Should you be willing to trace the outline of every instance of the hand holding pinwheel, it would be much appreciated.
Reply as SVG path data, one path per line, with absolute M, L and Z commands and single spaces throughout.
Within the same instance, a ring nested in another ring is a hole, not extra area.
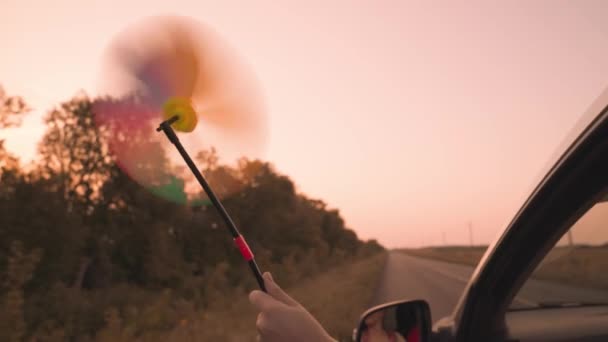
M 123 32 L 110 47 L 107 68 L 104 72 L 104 89 L 116 100 L 96 101 L 94 108 L 96 122 L 107 130 L 109 145 L 120 168 L 140 184 L 161 197 L 180 203 L 191 205 L 210 202 L 219 211 L 244 259 L 248 261 L 260 287 L 264 289 L 263 279 L 250 249 L 218 198 L 189 155 L 187 150 L 199 152 L 214 148 L 228 159 L 258 153 L 261 149 L 265 139 L 265 114 L 259 91 L 253 75 L 212 31 L 189 19 L 178 17 L 155 17 L 131 30 Z M 154 131 L 155 127 L 166 134 L 166 139 Z M 184 160 L 192 173 L 183 169 Z M 202 187 L 207 198 L 200 191 L 196 183 Z

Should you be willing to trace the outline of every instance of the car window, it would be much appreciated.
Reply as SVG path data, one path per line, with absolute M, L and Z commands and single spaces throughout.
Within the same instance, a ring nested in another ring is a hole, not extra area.
M 523 309 L 608 304 L 608 201 L 602 201 L 597 203 L 578 220 L 551 250 L 523 286 L 511 304 L 511 309 Z

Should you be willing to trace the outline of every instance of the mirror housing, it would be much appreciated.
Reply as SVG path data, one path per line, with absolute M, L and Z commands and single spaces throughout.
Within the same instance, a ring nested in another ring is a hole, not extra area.
M 361 316 L 358 328 L 353 331 L 353 340 L 356 342 L 374 342 L 373 336 L 381 336 L 385 340 L 400 342 L 404 341 L 409 342 L 430 342 L 431 326 L 432 325 L 429 306 L 427 302 L 423 300 L 416 300 L 412 301 L 395 301 L 376 306 L 368 310 Z

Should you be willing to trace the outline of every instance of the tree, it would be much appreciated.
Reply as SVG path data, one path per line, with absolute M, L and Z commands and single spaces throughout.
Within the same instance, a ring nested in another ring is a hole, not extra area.
M 4 152 L 0 141 L 0 218 L 0 272 L 7 280 L 15 274 L 13 241 L 21 241 L 24 250 L 38 251 L 43 257 L 35 260 L 37 265 L 21 283 L 23 296 L 11 295 L 13 302 L 24 308 L 10 319 L 20 329 L 17 338 L 52 335 L 59 339 L 83 340 L 101 329 L 104 323 L 103 312 L 109 309 L 115 319 L 136 330 L 177 321 L 170 311 L 184 300 L 206 308 L 219 303 L 217 297 L 257 286 L 217 212 L 208 201 L 192 201 L 192 195 L 186 191 L 189 169 L 177 168 L 169 162 L 153 126 L 158 120 L 157 114 L 134 97 L 122 99 L 90 99 L 82 94 L 50 110 L 46 117 L 47 130 L 39 147 L 39 160 L 32 171 L 22 171 L 16 159 Z M 313 275 L 359 255 L 369 255 L 382 248 L 375 240 L 364 243 L 345 224 L 338 210 L 329 208 L 323 201 L 309 198 L 298 192 L 292 178 L 277 171 L 269 162 L 242 158 L 236 166 L 222 165 L 214 149 L 196 154 L 198 165 L 256 254 L 262 269 L 270 269 L 289 282 Z M 18 123 L 16 112 L 28 108 L 18 100 L 11 100 L 0 113 L 0 128 Z M 162 306 L 151 305 L 165 287 L 173 290 L 162 295 Z M 0 293 L 4 297 L 10 290 L 5 287 Z
M 43 176 L 48 179 L 52 178 L 56 180 L 58 187 L 57 191 L 62 194 L 69 204 L 77 203 L 83 205 L 85 210 L 90 211 L 95 200 L 97 193 L 105 178 L 112 161 L 107 151 L 107 145 L 102 140 L 101 133 L 96 124 L 92 112 L 92 102 L 85 94 L 63 103 L 50 111 L 45 119 L 47 130 L 39 146 L 39 154 L 41 158 L 40 170 Z
M 29 112 L 30 108 L 26 104 L 25 100 L 21 97 L 17 96 L 11 96 L 7 95 L 3 87 L 0 85 L 0 128 L 6 128 L 18 126 L 21 124 L 23 114 Z
M 35 250 L 28 253 L 24 252 L 22 242 L 16 241 L 11 244 L 10 251 L 10 257 L 8 261 L 8 268 L 6 274 L 6 279 L 3 285 L 5 292 L 5 296 L 3 299 L 3 304 L 0 310 L 0 335 L 4 340 L 17 342 L 22 340 L 26 332 L 26 324 L 24 316 L 24 287 L 30 280 L 41 256 L 41 250 Z
M 0 85 L 0 129 L 2 129 L 19 126 L 22 120 L 22 116 L 30 110 L 22 97 L 16 96 L 11 96 L 7 95 L 3 87 Z M 2 175 L 8 171 L 14 171 L 18 169 L 18 159 L 6 151 L 4 144 L 4 140 L 0 139 L 0 175 Z

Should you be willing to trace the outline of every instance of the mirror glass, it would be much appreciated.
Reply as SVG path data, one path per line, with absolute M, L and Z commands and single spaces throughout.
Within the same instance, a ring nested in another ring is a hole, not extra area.
M 356 333 L 355 341 L 368 342 L 390 341 L 391 342 L 426 342 L 430 333 L 430 315 L 428 305 L 425 301 L 408 301 L 406 302 L 397 302 L 380 305 L 369 310 L 363 315 Z

